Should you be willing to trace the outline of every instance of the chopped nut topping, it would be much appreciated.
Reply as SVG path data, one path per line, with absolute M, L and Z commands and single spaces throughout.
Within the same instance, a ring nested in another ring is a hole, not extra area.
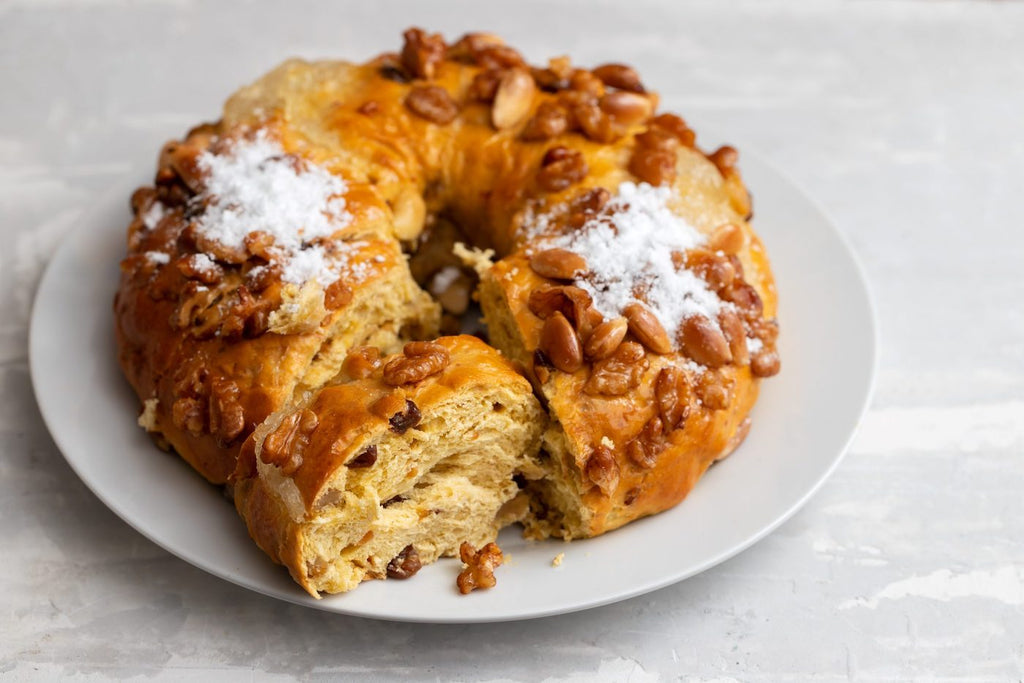
M 385 365 L 383 375 L 384 382 L 392 386 L 397 386 L 416 383 L 430 376 L 442 372 L 449 364 L 451 359 L 448 351 L 443 345 L 432 342 L 411 342 L 404 345 L 403 354 L 392 357 Z
M 457 585 L 460 592 L 464 595 L 469 593 L 476 589 L 485 589 L 494 587 L 497 583 L 493 571 L 503 563 L 503 555 L 497 544 L 492 542 L 487 544 L 477 551 L 467 542 L 463 542 L 460 547 L 460 557 L 465 566 L 457 578 Z
M 724 335 L 715 324 L 706 317 L 697 315 L 684 320 L 680 327 L 678 338 L 679 343 L 686 354 L 698 363 L 712 368 L 716 368 L 726 364 L 733 360 L 730 345 Z
M 655 399 L 660 417 L 664 428 L 668 431 L 675 429 L 681 425 L 689 414 L 691 389 L 686 374 L 674 366 L 668 366 L 661 370 L 655 382 Z
M 780 371 L 781 365 L 780 358 L 774 349 L 763 349 L 755 353 L 751 358 L 750 365 L 752 374 L 757 377 L 768 377 L 773 376 Z
M 614 454 L 610 449 L 603 445 L 599 445 L 593 450 L 588 458 L 584 467 L 584 472 L 588 480 L 598 487 L 606 496 L 611 494 L 618 485 L 620 474 L 619 466 L 615 459 Z
M 567 110 L 557 102 L 545 101 L 539 105 L 535 114 L 527 123 L 521 134 L 522 139 L 526 141 L 540 141 L 549 139 L 565 133 L 569 127 L 569 119 Z
M 403 35 L 405 40 L 401 54 L 401 61 L 406 70 L 417 78 L 433 79 L 437 67 L 445 58 L 447 47 L 440 34 L 429 34 L 418 28 L 409 28 Z
M 584 179 L 589 171 L 582 152 L 561 146 L 557 146 L 548 150 L 543 158 L 541 168 L 536 177 L 541 188 L 549 192 L 559 192 Z
M 591 395 L 620 396 L 639 385 L 644 372 L 649 366 L 643 347 L 636 342 L 622 342 L 612 355 L 607 358 L 594 363 L 592 375 L 584 386 L 584 392 Z
M 439 86 L 417 86 L 410 91 L 405 100 L 406 107 L 415 114 L 420 117 L 436 124 L 443 125 L 447 124 L 454 120 L 459 112 L 459 107 L 446 90 Z
M 381 349 L 371 346 L 361 346 L 351 349 L 342 364 L 342 369 L 351 379 L 364 379 L 374 374 L 382 365 Z
M 387 564 L 386 573 L 388 578 L 402 580 L 407 579 L 413 576 L 421 569 L 422 565 L 421 561 L 417 552 L 412 545 L 408 545 L 394 558 Z
M 580 342 L 572 325 L 561 312 L 556 311 L 544 321 L 540 336 L 540 349 L 556 368 L 564 372 L 571 373 L 582 368 L 583 358 Z
M 553 248 L 536 252 L 530 256 L 529 263 L 532 270 L 540 276 L 552 279 L 570 280 L 586 272 L 587 268 L 586 260 L 581 256 L 568 250 L 559 248 Z
M 303 455 L 310 442 L 311 436 L 319 425 L 318 416 L 306 408 L 285 418 L 280 425 L 264 439 L 260 458 L 265 464 L 278 466 L 285 475 L 292 475 L 303 462 Z
M 604 64 L 593 69 L 593 74 L 603 82 L 606 86 L 636 93 L 644 93 L 645 90 L 638 74 L 634 69 L 626 65 L 618 64 Z
M 502 130 L 514 127 L 523 121 L 529 113 L 536 89 L 533 78 L 525 69 L 515 68 L 505 72 L 497 86 L 492 111 L 492 122 L 495 128 Z
M 639 434 L 627 444 L 626 452 L 631 461 L 642 469 L 650 469 L 656 465 L 658 457 L 666 447 L 663 421 L 658 415 L 647 422 Z
M 628 324 L 625 318 L 621 318 L 605 321 L 597 325 L 586 341 L 584 348 L 585 356 L 591 360 L 600 360 L 608 357 L 615 351 L 624 339 L 628 329 Z
M 658 354 L 666 354 L 672 351 L 671 340 L 661 324 L 651 311 L 640 303 L 631 303 L 622 310 L 628 322 L 628 329 L 643 345 Z

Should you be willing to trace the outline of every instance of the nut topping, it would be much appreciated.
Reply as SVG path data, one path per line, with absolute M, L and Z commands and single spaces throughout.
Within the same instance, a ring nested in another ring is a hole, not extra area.
M 561 312 L 556 311 L 546 319 L 541 330 L 539 348 L 557 369 L 569 373 L 575 372 L 582 367 L 583 359 L 580 343 L 573 326 Z
M 406 70 L 417 78 L 433 79 L 436 68 L 445 58 L 447 48 L 441 34 L 429 34 L 418 28 L 410 28 L 404 32 L 403 36 L 405 40 L 401 54 L 401 61 Z
M 408 545 L 394 558 L 387 564 L 386 573 L 388 578 L 402 580 L 410 578 L 418 572 L 422 566 L 418 553 L 412 545 Z
M 362 346 L 351 349 L 342 364 L 342 369 L 351 379 L 364 379 L 374 374 L 382 365 L 381 351 L 378 347 L 368 346 Z
M 416 383 L 430 376 L 442 372 L 449 364 L 451 359 L 448 351 L 443 345 L 432 342 L 409 342 L 404 347 L 403 354 L 392 357 L 385 365 L 383 375 L 383 381 L 387 384 L 393 386 L 399 386 Z
M 749 354 L 747 346 L 745 327 L 737 314 L 730 309 L 724 308 L 719 315 L 719 322 L 723 333 L 728 343 L 733 362 L 738 365 L 745 365 L 749 360 Z
M 514 127 L 523 121 L 529 113 L 536 89 L 533 79 L 528 72 L 522 69 L 510 69 L 502 76 L 497 87 L 492 110 L 492 122 L 495 128 L 502 130 Z
M 593 75 L 602 81 L 606 86 L 635 93 L 644 93 L 645 89 L 637 72 L 632 68 L 626 65 L 612 63 L 599 66 L 592 70 Z
M 715 411 L 727 408 L 731 400 L 730 382 L 717 373 L 709 372 L 701 376 L 697 388 L 697 393 L 704 405 L 710 410 Z
M 546 140 L 562 134 L 568 130 L 569 125 L 568 112 L 558 102 L 546 101 L 539 105 L 533 117 L 528 121 L 521 134 L 522 139 L 528 141 L 535 141 Z
M 492 542 L 487 544 L 477 551 L 467 542 L 463 542 L 460 547 L 460 558 L 465 566 L 457 578 L 457 585 L 461 594 L 465 595 L 478 588 L 483 589 L 491 588 L 496 585 L 494 570 L 503 563 L 503 555 L 497 544 Z
M 645 346 L 654 352 L 660 354 L 666 354 L 672 351 L 671 340 L 661 324 L 650 310 L 639 303 L 631 303 L 622 311 L 628 322 L 628 330 Z
M 679 336 L 679 342 L 686 354 L 696 362 L 715 369 L 733 360 L 729 344 L 722 332 L 706 317 L 697 315 L 686 318 L 680 327 Z
M 613 452 L 607 446 L 599 445 L 590 454 L 584 467 L 584 473 L 587 479 L 599 488 L 604 495 L 608 496 L 617 488 L 620 476 L 620 471 Z
M 618 91 L 606 94 L 600 101 L 600 109 L 617 122 L 627 126 L 639 123 L 647 119 L 653 111 L 653 104 L 648 97 L 630 92 Z
M 579 150 L 572 150 L 563 146 L 557 146 L 548 150 L 543 157 L 541 167 L 537 176 L 537 181 L 541 188 L 549 192 L 559 192 L 583 180 L 588 172 L 588 167 L 583 155 Z
M 577 328 L 586 317 L 586 312 L 591 309 L 592 300 L 589 294 L 581 288 L 570 285 L 563 286 L 544 286 L 530 293 L 527 303 L 529 310 L 535 315 L 542 319 L 546 319 L 558 310 Z
M 308 447 L 312 434 L 318 426 L 318 416 L 307 408 L 286 417 L 276 429 L 266 436 L 262 446 L 261 459 L 266 465 L 277 465 L 286 476 L 294 473 L 302 463 L 304 451 Z
M 532 270 L 540 276 L 553 279 L 570 280 L 586 272 L 587 268 L 586 260 L 582 256 L 564 249 L 555 248 L 537 252 L 530 256 L 529 263 Z
M 441 125 L 447 124 L 454 120 L 459 112 L 459 107 L 446 90 L 439 86 L 417 86 L 410 91 L 405 100 L 405 106 L 416 115 L 431 122 Z
M 676 154 L 674 150 L 661 150 L 638 146 L 634 150 L 628 164 L 628 170 L 640 180 L 655 186 L 659 186 L 673 181 L 676 175 Z
M 689 414 L 691 389 L 686 375 L 678 368 L 669 366 L 662 369 L 656 379 L 654 389 L 655 398 L 660 418 L 666 431 L 670 431 L 680 426 Z
M 741 251 L 745 244 L 745 236 L 742 229 L 738 225 L 731 223 L 726 223 L 716 228 L 708 240 L 709 246 L 713 251 L 721 251 L 727 254 L 736 254 Z
M 628 330 L 628 324 L 625 318 L 620 317 L 603 322 L 596 326 L 584 345 L 584 352 L 587 359 L 594 360 L 601 360 L 611 355 L 619 346 L 623 340 Z
M 768 377 L 773 376 L 779 372 L 781 367 L 780 359 L 777 353 L 774 349 L 761 349 L 752 356 L 750 364 L 752 374 L 757 377 Z
M 658 457 L 666 447 L 664 426 L 662 420 L 658 415 L 647 422 L 639 434 L 627 444 L 626 452 L 631 461 L 642 469 L 650 469 L 656 465 Z
M 626 341 L 621 343 L 612 355 L 607 358 L 594 363 L 592 375 L 584 386 L 584 392 L 591 395 L 620 396 L 639 385 L 644 372 L 649 366 L 643 347 L 638 343 Z

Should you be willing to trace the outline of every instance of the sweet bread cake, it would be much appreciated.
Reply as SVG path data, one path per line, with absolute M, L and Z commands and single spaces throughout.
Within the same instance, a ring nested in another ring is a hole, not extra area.
M 229 98 L 219 122 L 200 126 L 162 150 L 154 185 L 136 191 L 115 315 L 120 364 L 143 404 L 140 422 L 161 446 L 174 450 L 210 482 L 226 486 L 256 542 L 311 593 L 347 591 L 366 578 L 401 577 L 444 554 L 471 558 L 465 585 L 490 585 L 478 566 L 494 567 L 501 552 L 487 545 L 505 523 L 521 522 L 529 536 L 573 538 L 597 535 L 679 503 L 713 462 L 732 452 L 746 435 L 760 380 L 779 372 L 775 288 L 764 247 L 750 226 L 751 206 L 732 147 L 702 152 L 683 118 L 662 112 L 634 69 L 616 63 L 581 70 L 562 57 L 536 68 L 493 35 L 472 33 L 449 45 L 441 37 L 410 28 L 401 50 L 364 63 L 289 61 Z M 457 333 L 472 294 L 479 304 L 490 344 Z

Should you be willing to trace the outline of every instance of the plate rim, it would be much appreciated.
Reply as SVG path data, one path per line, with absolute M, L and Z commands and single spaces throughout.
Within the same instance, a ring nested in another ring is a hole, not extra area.
M 62 251 L 69 248 L 70 240 L 66 239 L 52 252 L 33 295 L 28 334 L 29 373 L 34 397 L 48 431 L 64 460 L 75 474 L 104 505 L 131 528 L 170 554 L 218 578 L 265 596 L 326 612 L 395 622 L 451 624 L 492 623 L 519 621 L 573 613 L 614 603 L 649 593 L 686 580 L 740 554 L 765 538 L 794 516 L 815 495 L 843 461 L 873 400 L 877 382 L 880 343 L 877 307 L 864 266 L 851 241 L 820 201 L 799 182 L 748 145 L 743 145 L 744 156 L 791 188 L 820 217 L 821 228 L 826 228 L 838 242 L 851 265 L 857 290 L 863 295 L 868 326 L 870 370 L 854 419 L 830 463 L 808 487 L 771 521 L 746 538 L 683 570 L 584 602 L 521 613 L 492 616 L 487 614 L 465 613 L 425 617 L 378 612 L 338 604 L 328 599 L 314 600 L 297 590 L 291 595 L 276 591 L 223 571 L 205 558 L 162 539 L 122 509 L 121 505 L 106 495 L 101 484 L 94 481 L 68 453 L 62 432 L 57 427 L 59 418 L 40 397 L 40 302 L 59 275 L 54 265 Z M 142 174 L 142 165 L 132 164 L 131 169 L 117 178 L 82 211 L 76 225 L 65 232 L 65 238 L 89 224 L 90 218 L 102 211 L 131 184 L 137 184 Z

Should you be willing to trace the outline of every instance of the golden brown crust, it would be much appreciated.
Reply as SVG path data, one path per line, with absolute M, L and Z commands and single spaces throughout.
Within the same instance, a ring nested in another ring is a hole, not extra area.
M 337 470 L 390 417 L 399 393 L 430 404 L 433 391 L 452 391 L 486 371 L 451 371 L 429 350 L 386 371 L 369 358 L 368 377 L 330 387 L 311 398 L 314 418 L 297 415 L 282 440 L 288 453 L 262 460 L 266 431 L 253 435 L 264 420 L 330 381 L 350 347 L 370 343 L 395 351 L 402 340 L 436 334 L 438 311 L 412 282 L 398 244 L 412 245 L 428 223 L 452 220 L 475 248 L 493 249 L 499 261 L 484 274 L 480 298 L 493 342 L 529 376 L 553 418 L 546 431 L 547 480 L 536 485 L 533 534 L 592 536 L 679 503 L 710 464 L 730 450 L 756 399 L 760 379 L 778 371 L 775 287 L 765 251 L 749 224 L 750 202 L 730 146 L 703 154 L 686 122 L 671 114 L 656 114 L 657 100 L 631 68 L 611 63 L 587 72 L 562 58 L 535 68 L 493 36 L 475 33 L 447 47 L 441 38 L 410 29 L 401 54 L 385 54 L 365 64 L 287 62 L 229 99 L 221 123 L 200 128 L 163 153 L 155 189 L 139 191 L 115 308 L 121 365 L 141 399 L 157 399 L 150 423 L 201 473 L 215 483 L 236 477 L 239 509 L 258 543 L 309 589 L 301 532 L 259 472 L 268 467 L 286 469 L 306 510 L 324 493 Z M 191 242 L 189 227 L 204 180 L 194 160 L 203 150 L 217 150 L 256 131 L 268 131 L 298 163 L 314 163 L 344 178 L 350 222 L 331 239 L 362 241 L 359 280 L 344 273 L 332 291 L 296 291 L 272 276 L 249 285 L 248 272 L 261 261 L 259 240 L 248 254 L 217 253 L 215 245 Z M 603 211 L 623 183 L 640 181 L 671 188 L 671 210 L 703 236 L 703 245 L 678 254 L 678 269 L 695 274 L 725 303 L 718 321 L 690 317 L 668 330 L 645 305 L 635 304 L 604 317 L 579 287 L 587 254 L 547 249 L 546 239 L 576 230 Z M 339 334 L 374 307 L 364 304 L 386 290 L 410 303 L 392 309 L 380 331 Z M 166 216 L 157 226 L 142 230 L 143 215 L 159 200 Z M 191 256 L 214 248 L 215 273 L 194 267 Z M 421 389 L 406 390 L 403 380 L 424 372 Z M 146 253 L 167 253 L 168 264 L 155 263 Z M 321 412 L 319 401 L 351 408 Z M 459 343 L 458 353 L 473 355 L 473 344 Z M 303 312 L 281 322 L 288 305 Z M 464 297 L 445 308 L 464 309 Z M 300 460 L 290 446 L 302 442 Z

